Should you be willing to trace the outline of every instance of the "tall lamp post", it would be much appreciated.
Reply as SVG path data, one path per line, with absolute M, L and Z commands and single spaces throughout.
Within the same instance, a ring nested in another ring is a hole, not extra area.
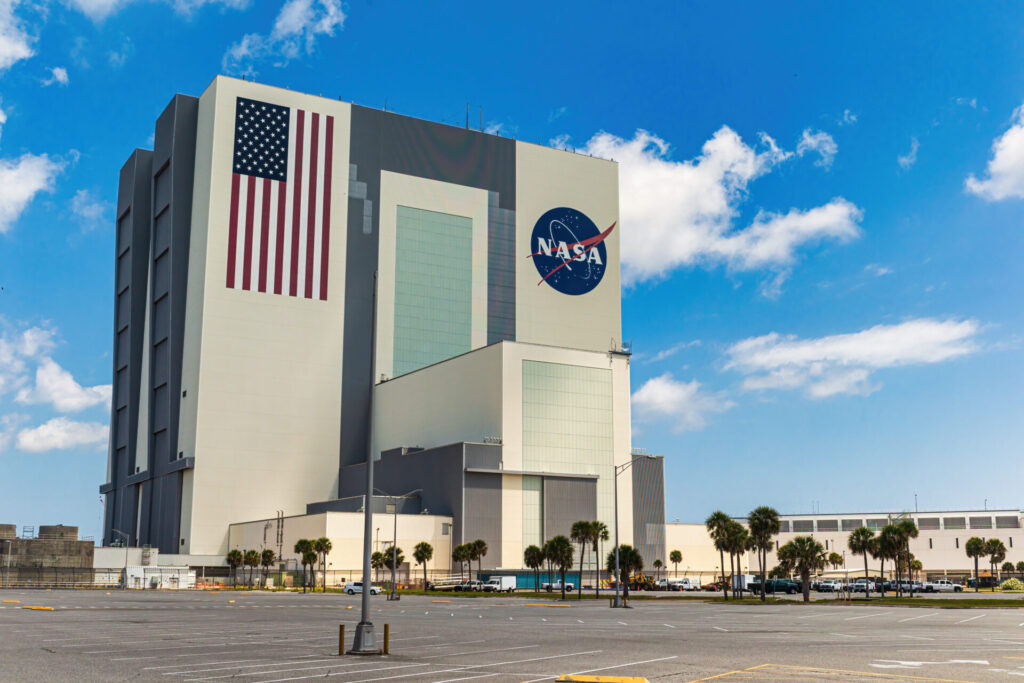
M 127 589 L 127 578 L 128 556 L 129 536 L 125 532 L 112 528 L 112 532 L 119 534 L 124 539 L 125 549 L 125 561 L 123 578 L 122 583 L 122 590 Z
M 392 563 L 391 592 L 388 599 L 393 600 L 398 599 L 396 593 L 397 552 L 397 498 L 406 498 L 422 491 L 422 489 L 416 489 L 401 495 L 397 496 L 389 494 L 379 489 L 373 489 L 378 493 L 390 499 L 391 499 L 394 511 L 394 519 L 393 542 L 392 548 L 393 554 Z
M 614 506 L 615 510 L 614 523 L 615 545 L 615 563 L 616 585 L 615 596 L 612 603 L 612 607 L 619 608 L 625 606 L 619 595 L 621 586 L 620 559 L 619 554 L 618 515 L 618 505 L 617 486 L 618 476 L 632 465 L 639 458 L 655 459 L 655 456 L 650 454 L 636 455 L 631 454 L 630 460 L 620 465 L 614 466 Z
M 9 578 L 9 574 L 11 557 L 11 553 L 13 545 L 13 540 L 8 539 L 4 539 L 4 542 L 7 543 L 7 550 L 5 567 L 4 576 L 4 586 L 8 588 L 10 583 Z

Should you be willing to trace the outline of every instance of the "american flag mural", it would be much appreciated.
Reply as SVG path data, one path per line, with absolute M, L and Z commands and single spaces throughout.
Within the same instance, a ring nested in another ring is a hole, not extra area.
M 226 283 L 231 288 L 327 300 L 334 117 L 239 97 L 236 104 Z

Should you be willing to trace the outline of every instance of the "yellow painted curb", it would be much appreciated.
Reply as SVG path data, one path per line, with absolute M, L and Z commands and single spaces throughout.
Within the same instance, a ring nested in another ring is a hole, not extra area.
M 432 603 L 448 603 L 451 601 L 447 600 L 432 600 Z
M 235 600 L 228 600 L 229 604 L 234 603 L 235 603 Z
M 54 608 L 50 607 L 40 606 L 30 606 L 26 605 L 21 607 L 23 609 L 43 611 L 54 611 Z
M 345 608 L 350 610 L 353 609 L 353 606 L 350 605 Z
M 2 603 L 16 604 L 20 604 L 20 600 L 2 600 Z
M 641 677 L 615 676 L 598 676 L 576 675 L 562 675 L 555 681 L 564 682 L 591 683 L 648 683 L 648 679 Z
M 543 607 L 564 608 L 569 608 L 572 606 L 565 604 L 560 604 L 538 603 L 526 603 L 525 606 Z

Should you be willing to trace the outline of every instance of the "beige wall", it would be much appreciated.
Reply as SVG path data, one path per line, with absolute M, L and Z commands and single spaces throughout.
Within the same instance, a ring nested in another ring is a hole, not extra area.
M 306 503 L 329 498 L 337 491 L 343 329 L 350 111 L 348 104 L 219 76 L 200 98 L 196 168 L 182 388 L 179 448 L 196 459 L 190 492 L 182 493 L 194 503 L 190 515 L 183 506 L 182 533 L 185 553 L 222 553 L 228 549 L 227 522 L 263 517 L 281 508 L 288 516 L 304 512 Z M 329 293 L 326 301 L 232 289 L 225 287 L 235 104 L 237 95 L 335 116 L 329 267 Z
M 342 579 L 359 580 L 362 564 L 364 515 L 360 512 L 330 512 L 310 515 L 286 517 L 284 521 L 283 559 L 299 559 L 292 549 L 299 539 L 326 537 L 332 541 L 332 549 L 327 558 L 329 572 L 348 572 L 347 576 L 336 575 L 337 583 L 342 583 Z M 442 524 L 452 524 L 451 517 L 431 515 L 397 515 L 398 544 L 413 572 L 413 578 L 422 573 L 422 566 L 416 564 L 411 554 L 418 543 L 425 541 L 434 547 L 433 559 L 426 564 L 429 572 L 445 572 L 450 569 L 451 535 L 442 534 Z M 272 526 L 267 532 L 267 546 L 275 550 L 276 520 L 270 519 L 230 525 L 229 544 L 232 549 L 263 549 L 264 527 L 268 521 Z M 395 517 L 388 514 L 373 514 L 374 543 L 373 551 L 381 551 L 390 546 L 393 538 Z
M 619 220 L 618 205 L 618 165 L 613 162 L 517 141 L 516 146 L 516 341 L 546 344 L 598 351 L 611 349 L 612 341 L 621 342 L 619 243 L 620 225 L 605 239 L 608 257 L 608 266 L 601 282 L 592 292 L 578 296 L 562 294 L 546 284 L 538 286 L 540 277 L 531 260 L 525 257 L 534 251 L 530 241 L 535 222 L 548 210 L 559 207 L 572 207 L 586 214 L 602 231 Z

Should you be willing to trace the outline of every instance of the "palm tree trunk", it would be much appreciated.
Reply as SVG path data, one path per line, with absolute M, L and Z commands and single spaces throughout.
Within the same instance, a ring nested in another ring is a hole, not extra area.
M 561 566 L 560 570 L 561 598 L 564 602 L 566 593 L 565 586 L 565 568 Z
M 578 599 L 582 601 L 582 590 L 583 564 L 586 544 L 585 542 L 581 544 L 580 563 L 580 567 L 578 591 Z
M 978 593 L 979 591 L 978 564 L 978 557 L 975 557 L 975 592 Z
M 809 595 L 810 589 L 809 582 L 809 570 L 803 569 L 801 572 L 802 587 L 803 599 L 804 602 L 809 602 Z
M 761 601 L 766 602 L 765 583 L 765 572 L 766 556 L 762 559 L 763 555 L 765 552 L 762 548 L 758 548 L 757 551 L 760 579 L 760 587 Z
M 723 594 L 725 601 L 728 601 L 728 593 L 727 586 L 725 580 L 724 555 L 724 551 L 720 549 L 720 561 L 722 572 Z
M 884 557 L 880 561 L 880 571 L 882 583 L 881 584 L 881 597 L 884 598 L 885 596 L 885 586 L 884 563 Z
M 865 597 L 869 599 L 870 593 L 870 584 L 867 555 L 866 550 L 864 553 L 865 577 L 866 581 L 865 590 Z

